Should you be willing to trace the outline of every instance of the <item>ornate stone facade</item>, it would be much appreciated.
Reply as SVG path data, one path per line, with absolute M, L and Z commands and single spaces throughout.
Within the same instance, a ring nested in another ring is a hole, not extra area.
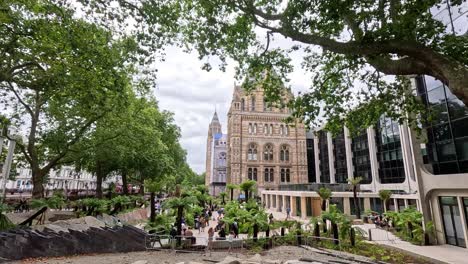
M 304 125 L 299 122 L 287 125 L 283 120 L 290 115 L 288 109 L 273 107 L 264 98 L 264 90 L 260 87 L 248 93 L 239 86 L 235 86 L 232 101 L 228 115 L 228 134 L 227 143 L 228 147 L 227 178 L 227 183 L 239 184 L 249 179 L 257 181 L 258 194 L 263 190 L 270 190 L 277 189 L 282 184 L 308 183 L 307 168 L 306 131 Z M 291 99 L 293 95 L 289 92 L 284 96 L 285 100 Z
M 206 160 L 206 175 L 205 182 L 208 188 L 211 195 L 217 196 L 220 192 L 224 191 L 226 184 L 226 178 L 227 172 L 226 173 L 227 158 L 227 135 L 222 133 L 222 127 L 220 123 L 216 111 L 209 126 L 208 133 L 207 141 Z

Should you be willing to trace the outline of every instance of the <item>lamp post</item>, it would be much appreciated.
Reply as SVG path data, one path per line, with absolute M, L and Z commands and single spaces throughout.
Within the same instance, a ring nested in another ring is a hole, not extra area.
M 1 197 L 2 204 L 5 200 L 6 196 L 6 185 L 11 168 L 11 164 L 13 159 L 14 150 L 16 145 L 16 141 L 10 138 L 8 146 L 8 151 L 7 155 L 2 171 L 2 190 Z

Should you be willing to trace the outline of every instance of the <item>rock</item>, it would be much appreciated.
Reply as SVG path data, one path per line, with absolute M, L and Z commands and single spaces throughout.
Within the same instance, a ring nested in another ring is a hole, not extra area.
M 146 260 L 139 260 L 132 263 L 133 264 L 146 264 L 149 262 Z
M 240 259 L 229 256 L 228 255 L 225 259 L 218 263 L 219 264 L 241 264 L 241 260 Z
M 100 221 L 96 218 L 91 216 L 87 216 L 83 218 L 85 219 L 84 220 L 85 224 L 91 227 L 104 227 L 105 225 L 105 223 L 101 221 Z

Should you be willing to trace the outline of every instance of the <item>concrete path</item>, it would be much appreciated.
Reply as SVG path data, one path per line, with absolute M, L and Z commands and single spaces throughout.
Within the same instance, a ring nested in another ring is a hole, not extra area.
M 382 229 L 376 229 L 374 224 L 365 224 L 356 226 L 355 227 L 363 229 L 367 233 L 371 230 L 373 239 L 372 243 L 384 245 L 396 248 L 407 252 L 414 255 L 419 255 L 427 257 L 441 263 L 458 264 L 468 264 L 468 249 L 449 245 L 420 246 L 412 244 L 399 238 L 392 233 Z M 274 219 L 281 220 L 286 220 L 286 213 L 274 211 L 275 210 L 267 210 L 268 214 L 273 213 Z M 289 218 L 291 219 L 299 221 L 303 223 L 309 223 L 310 219 L 304 219 L 295 216 Z
M 464 264 L 468 263 L 468 249 L 449 245 L 420 246 L 402 240 L 391 233 L 383 229 L 378 229 L 372 224 L 365 224 L 354 227 L 360 228 L 369 233 L 369 229 L 372 234 L 372 243 L 383 245 L 399 249 L 407 252 L 410 254 L 424 256 L 438 262 L 454 264 Z

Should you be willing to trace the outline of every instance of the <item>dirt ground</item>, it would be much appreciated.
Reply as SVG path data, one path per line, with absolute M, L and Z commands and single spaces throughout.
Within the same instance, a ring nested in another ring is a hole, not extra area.
M 235 257 L 245 259 L 253 257 L 254 253 L 245 254 L 232 252 L 232 253 L 225 252 L 201 253 L 176 253 L 168 251 L 148 251 L 144 252 L 138 252 L 110 254 L 85 255 L 54 258 L 32 259 L 14 262 L 14 264 L 25 263 L 45 263 L 56 264 L 60 263 L 75 264 L 92 264 L 96 263 L 103 264 L 131 264 L 137 261 L 147 261 L 146 264 L 172 264 L 193 261 L 203 263 L 214 263 L 222 260 L 227 256 Z M 287 246 L 283 246 L 261 253 L 263 259 L 274 260 L 280 263 L 290 260 L 296 260 L 302 257 L 306 257 L 322 263 L 338 263 L 335 261 L 342 261 L 339 263 L 358 263 L 353 261 L 345 261 L 342 259 L 307 250 L 297 247 Z M 359 257 L 359 259 L 366 261 L 371 260 Z

